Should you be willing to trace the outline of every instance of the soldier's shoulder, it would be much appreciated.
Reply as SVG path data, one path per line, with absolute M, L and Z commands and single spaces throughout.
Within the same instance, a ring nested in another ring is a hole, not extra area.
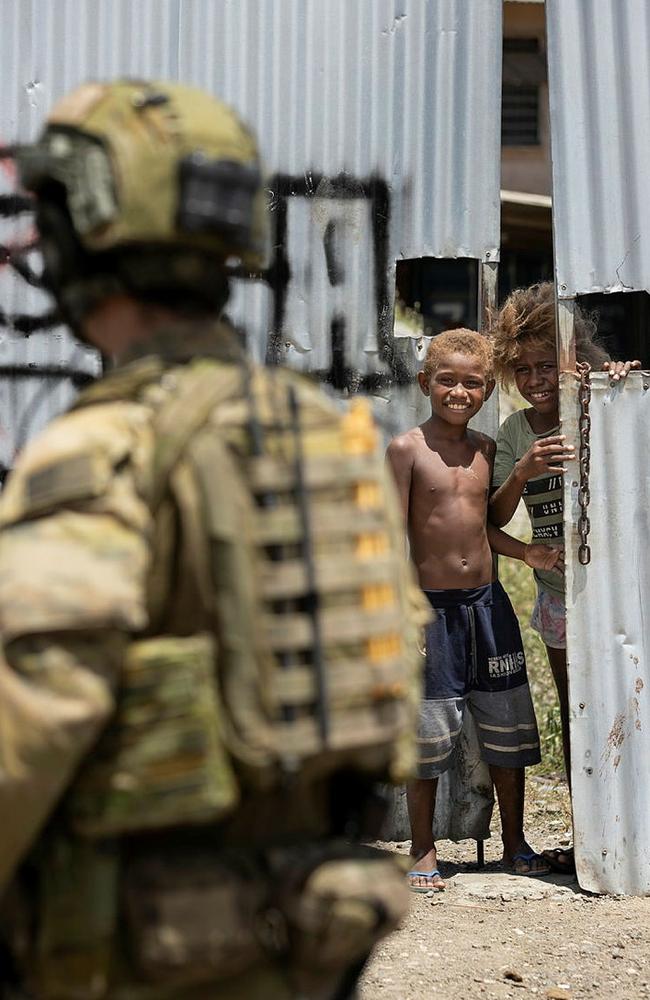
M 0 524 L 6 524 L 42 513 L 58 506 L 99 496 L 108 488 L 116 468 L 131 460 L 141 461 L 150 446 L 151 434 L 150 412 L 142 405 L 128 401 L 116 401 L 95 404 L 72 410 L 55 419 L 32 441 L 25 447 L 7 481 L 0 503 Z

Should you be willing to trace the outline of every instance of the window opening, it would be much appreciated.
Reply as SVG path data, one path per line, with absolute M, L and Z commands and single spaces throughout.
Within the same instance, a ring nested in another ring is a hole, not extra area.
M 411 324 L 426 336 L 433 336 L 445 330 L 461 327 L 476 329 L 478 304 L 478 262 L 473 259 L 454 259 L 416 258 L 398 261 L 396 269 L 396 320 Z
M 648 331 L 650 327 L 650 295 L 644 291 L 635 292 L 579 295 L 576 300 L 581 310 L 592 314 L 597 326 L 598 338 L 610 355 L 617 360 L 640 359 L 645 370 L 650 369 L 650 348 L 648 344 Z
M 538 38 L 505 38 L 503 49 L 502 118 L 502 146 L 540 146 L 540 103 L 539 86 L 546 81 L 546 66 L 545 55 L 541 52 Z

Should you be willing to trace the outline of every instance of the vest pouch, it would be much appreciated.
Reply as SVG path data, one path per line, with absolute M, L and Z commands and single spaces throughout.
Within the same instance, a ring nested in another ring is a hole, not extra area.
M 104 735 L 80 772 L 66 800 L 69 821 L 75 832 L 90 837 L 114 836 L 164 828 L 216 822 L 231 812 L 239 800 L 238 787 L 221 735 L 220 709 L 215 676 L 215 643 L 211 635 L 202 633 L 187 637 L 163 636 L 135 642 L 129 647 L 117 697 L 117 710 Z
M 95 842 L 54 832 L 45 841 L 43 848 L 34 859 L 39 875 L 37 941 L 24 976 L 35 995 L 44 1000 L 98 1000 L 106 995 L 109 983 L 110 963 L 117 920 L 120 857 L 118 844 L 112 841 Z
M 124 938 L 128 943 L 133 968 L 140 981 L 172 987 L 186 987 L 237 975 L 265 958 L 257 934 L 260 913 L 267 890 L 263 873 L 244 861 L 195 844 L 192 848 L 166 848 L 134 859 L 125 866 L 125 889 Z
M 289 890 L 280 905 L 288 925 L 290 964 L 292 978 L 298 994 L 312 995 L 318 982 L 325 974 L 334 977 L 355 966 L 366 958 L 377 942 L 395 929 L 408 911 L 409 893 L 403 871 L 393 857 L 375 850 L 359 847 L 355 850 L 346 844 L 344 857 L 325 857 L 313 867 L 300 887 Z M 297 864 L 285 882 L 295 876 Z

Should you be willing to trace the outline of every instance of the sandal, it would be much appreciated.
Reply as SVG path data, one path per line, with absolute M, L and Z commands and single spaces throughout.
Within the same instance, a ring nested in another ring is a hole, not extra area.
M 445 890 L 445 886 L 438 868 L 427 871 L 412 870 L 407 873 L 409 880 L 409 886 L 411 891 L 419 893 L 426 893 L 431 891 L 436 892 L 440 892 Z M 410 881 L 411 877 L 420 877 L 432 880 L 430 885 L 415 885 Z
M 543 859 L 547 862 L 553 871 L 560 874 L 569 875 L 576 875 L 574 852 L 572 847 L 543 850 L 542 855 Z
M 531 850 L 517 852 L 512 858 L 511 865 L 504 865 L 504 868 L 509 874 L 526 877 L 543 877 L 551 873 L 550 862 L 540 854 Z M 528 866 L 528 870 L 524 871 L 520 870 L 516 867 L 516 862 L 522 862 Z M 536 862 L 542 862 L 543 867 L 538 867 L 533 869 L 532 865 Z

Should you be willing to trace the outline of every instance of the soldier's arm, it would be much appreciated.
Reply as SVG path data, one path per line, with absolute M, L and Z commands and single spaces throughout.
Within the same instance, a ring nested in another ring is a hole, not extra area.
M 127 642 L 148 625 L 146 584 L 149 568 L 152 521 L 136 479 L 134 454 L 142 438 L 132 428 L 142 426 L 123 408 L 97 414 L 92 408 L 57 420 L 28 448 L 6 484 L 0 505 L 0 830 L 0 888 L 23 857 L 113 711 L 115 692 Z
M 83 756 L 96 740 L 113 711 L 115 689 L 127 641 L 125 633 L 112 630 L 102 630 L 94 633 L 63 633 L 15 638 L 6 645 L 4 661 L 0 662 L 0 814 L 3 818 L 0 828 L 0 891 L 32 843 L 76 771 Z
M 0 633 L 3 639 L 0 660 L 0 822 L 0 890 L 29 848 L 73 776 L 82 757 L 97 738 L 113 711 L 115 689 L 127 642 L 147 624 L 144 581 L 148 550 L 145 538 L 113 513 L 93 511 L 84 505 L 78 510 L 62 509 L 6 526 L 0 537 Z

